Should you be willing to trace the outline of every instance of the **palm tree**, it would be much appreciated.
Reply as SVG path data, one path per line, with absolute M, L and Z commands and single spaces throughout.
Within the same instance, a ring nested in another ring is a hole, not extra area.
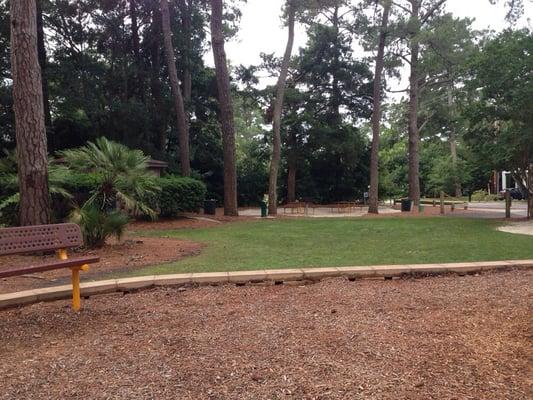
M 93 142 L 88 142 L 85 146 L 60 152 L 70 170 L 80 173 L 95 173 L 98 177 L 98 185 L 82 208 L 96 207 L 103 211 L 110 211 L 118 209 L 124 209 L 129 212 L 136 214 L 140 213 L 155 218 L 157 213 L 148 205 L 147 200 L 157 194 L 160 190 L 155 177 L 147 168 L 148 157 L 139 150 L 133 150 L 122 144 L 117 143 L 102 137 Z

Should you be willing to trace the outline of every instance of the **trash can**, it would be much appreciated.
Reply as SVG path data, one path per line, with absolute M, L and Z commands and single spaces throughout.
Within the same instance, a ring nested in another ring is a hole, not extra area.
M 216 200 L 214 199 L 209 199 L 204 201 L 204 214 L 211 215 L 215 215 L 216 213 Z
M 266 201 L 261 201 L 260 203 L 261 213 L 261 217 L 267 217 L 268 213 L 268 210 Z
M 401 211 L 404 212 L 410 212 L 411 210 L 411 205 L 412 203 L 410 199 L 402 199 L 401 202 Z

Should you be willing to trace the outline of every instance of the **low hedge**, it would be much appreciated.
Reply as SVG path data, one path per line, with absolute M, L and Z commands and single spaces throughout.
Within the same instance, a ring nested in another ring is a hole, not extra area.
M 83 194 L 88 194 L 98 187 L 100 181 L 100 177 L 96 174 L 91 173 L 89 174 L 83 174 L 79 173 L 69 172 L 65 177 L 64 183 L 64 187 L 69 193 L 74 194 L 78 193 Z
M 158 203 L 156 208 L 160 210 L 160 216 L 165 217 L 174 217 L 183 212 L 195 212 L 202 208 L 206 193 L 206 187 L 204 183 L 198 180 L 192 178 L 169 175 L 159 178 L 159 183 L 161 187 L 161 192 L 157 200 Z
M 158 178 L 158 182 L 161 187 L 161 193 L 156 197 L 147 201 L 152 208 L 159 211 L 159 216 L 169 218 L 178 216 L 181 212 L 195 212 L 201 209 L 206 195 L 206 187 L 204 183 L 196 179 L 171 175 Z M 73 195 L 73 199 L 64 199 L 58 196 L 52 196 L 52 207 L 55 220 L 61 220 L 66 218 L 72 209 L 72 204 L 82 204 L 89 198 L 91 193 L 95 190 L 99 182 L 99 177 L 95 174 L 76 174 L 72 173 L 65 177 L 63 188 Z M 17 225 L 18 209 L 17 204 L 6 208 L 0 212 L 0 225 Z M 7 196 L 0 196 L 1 200 Z

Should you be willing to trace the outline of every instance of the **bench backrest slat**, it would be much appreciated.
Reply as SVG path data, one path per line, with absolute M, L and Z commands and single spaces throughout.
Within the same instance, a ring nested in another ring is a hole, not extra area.
M 6 228 L 0 228 L 0 255 L 8 255 L 62 249 L 81 246 L 83 243 L 83 237 L 79 226 L 72 223 L 67 223 L 63 224 L 42 225 Z

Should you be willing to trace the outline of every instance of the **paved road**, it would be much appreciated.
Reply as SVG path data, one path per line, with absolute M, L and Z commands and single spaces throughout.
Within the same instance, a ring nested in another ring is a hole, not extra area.
M 471 217 L 486 218 L 505 218 L 505 202 L 501 201 L 495 201 L 493 202 L 473 202 L 469 203 L 469 213 Z M 527 217 L 527 205 L 525 202 L 521 202 L 515 201 L 512 205 L 511 214 L 512 218 L 523 218 Z M 467 213 L 463 215 L 468 216 Z

